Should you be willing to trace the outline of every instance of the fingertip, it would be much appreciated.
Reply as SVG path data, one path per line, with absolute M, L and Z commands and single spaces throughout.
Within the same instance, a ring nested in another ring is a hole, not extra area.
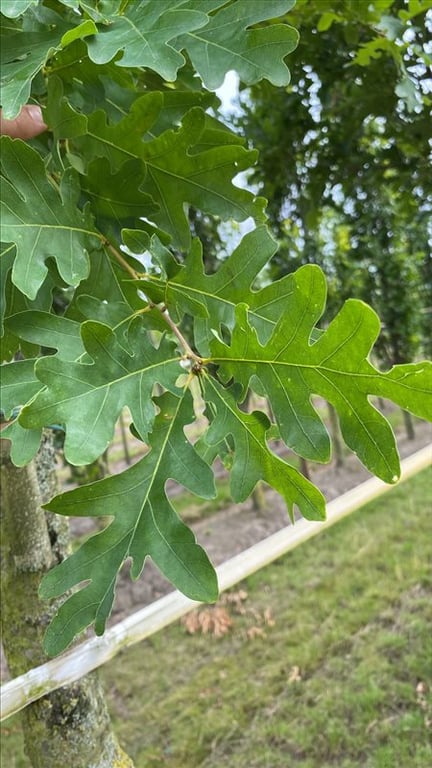
M 23 106 L 18 116 L 11 120 L 3 119 L 2 113 L 0 113 L 0 133 L 5 134 L 13 138 L 19 138 L 23 140 L 30 139 L 45 131 L 47 127 L 43 119 L 41 108 L 37 105 L 29 104 Z
M 36 105 L 27 105 L 23 108 L 23 112 L 25 110 L 31 121 L 33 126 L 34 134 L 32 135 L 37 135 L 47 129 L 47 126 L 44 121 L 41 108 Z

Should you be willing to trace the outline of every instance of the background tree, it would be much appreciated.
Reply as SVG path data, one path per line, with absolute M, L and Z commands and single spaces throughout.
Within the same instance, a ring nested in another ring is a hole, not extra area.
M 430 259 L 427 226 L 431 211 L 430 138 L 430 52 L 427 44 L 432 29 L 428 2 L 389 2 L 384 3 L 298 2 L 290 17 L 301 32 L 300 44 L 291 57 L 292 83 L 285 89 L 275 89 L 270 83 L 260 83 L 245 91 L 242 101 L 245 112 L 239 123 L 253 145 L 260 150 L 260 164 L 253 170 L 252 179 L 269 201 L 268 214 L 281 248 L 273 261 L 277 275 L 291 271 L 302 263 L 319 263 L 328 276 L 335 309 L 349 294 L 367 299 L 380 312 L 386 330 L 377 351 L 387 363 L 412 359 L 419 348 L 422 311 L 430 302 L 422 275 Z

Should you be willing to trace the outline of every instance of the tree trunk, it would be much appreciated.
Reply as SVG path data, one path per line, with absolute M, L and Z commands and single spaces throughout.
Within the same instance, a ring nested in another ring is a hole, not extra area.
M 45 501 L 54 491 L 54 474 L 49 440 L 45 444 L 38 458 L 38 475 L 35 461 L 23 468 L 16 468 L 9 459 L 9 441 L 0 438 L 2 551 L 1 582 L 3 645 L 10 672 L 13 678 L 48 660 L 42 649 L 43 634 L 60 601 L 39 601 L 38 586 L 42 576 L 48 569 L 65 557 L 69 548 L 69 539 L 66 520 L 53 515 L 46 515 L 41 506 L 41 492 Z M 25 749 L 33 768 L 133 768 L 133 763 L 121 749 L 113 732 L 104 696 L 96 675 L 92 674 L 71 685 L 62 688 L 28 706 L 23 713 Z
M 121 412 L 120 415 L 119 420 L 121 436 L 123 447 L 124 456 L 126 464 L 129 466 L 131 465 L 131 459 L 128 446 L 127 432 L 126 429 L 123 412 Z
M 262 483 L 258 482 L 255 487 L 252 493 L 252 506 L 253 510 L 259 512 L 263 512 L 266 508 L 266 500 L 264 491 Z
M 332 404 L 328 402 L 328 411 L 331 430 L 331 434 L 336 466 L 338 468 L 342 467 L 344 463 L 343 450 L 339 423 L 336 410 Z
M 310 473 L 308 464 L 306 460 L 302 457 L 300 457 L 300 470 L 303 475 L 306 479 L 310 480 Z
M 410 440 L 415 440 L 415 430 L 413 421 L 410 413 L 402 408 L 402 411 L 407 438 Z

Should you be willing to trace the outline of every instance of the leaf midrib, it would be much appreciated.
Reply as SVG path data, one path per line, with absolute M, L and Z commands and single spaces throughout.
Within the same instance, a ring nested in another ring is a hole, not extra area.
M 89 389 L 87 392 L 75 394 L 75 395 L 61 400 L 57 400 L 54 407 L 57 407 L 66 403 L 71 402 L 76 398 L 80 399 L 96 392 L 119 384 L 127 379 L 137 375 L 141 375 L 159 367 L 174 363 L 179 363 L 181 358 L 177 357 L 166 359 L 153 364 L 145 368 L 130 372 L 123 376 L 101 385 L 93 386 L 87 381 L 71 375 L 67 375 L 67 373 L 61 373 L 62 378 L 88 385 Z M 53 407 L 52 403 L 38 409 L 38 414 L 43 412 Z M 84 367 L 92 368 L 92 364 Z M 46 384 L 40 379 L 45 388 Z M 55 375 L 59 375 L 58 370 Z
M 288 368 L 293 367 L 300 369 L 304 369 L 315 370 L 319 372 L 323 371 L 329 374 L 367 379 L 367 378 L 376 379 L 380 379 L 386 375 L 379 371 L 359 372 L 348 370 L 338 369 L 334 369 L 322 366 L 320 362 L 313 364 L 301 363 L 293 361 L 280 361 L 276 359 L 267 359 L 238 357 L 216 357 L 212 356 L 210 359 L 211 363 L 219 364 L 228 363 L 234 363 L 240 365 L 246 365 L 253 366 L 262 365 L 279 366 Z M 395 385 L 404 387 L 409 390 L 413 389 L 411 385 L 403 384 L 401 380 L 389 380 Z M 430 394 L 430 389 L 418 389 L 416 391 L 426 394 Z

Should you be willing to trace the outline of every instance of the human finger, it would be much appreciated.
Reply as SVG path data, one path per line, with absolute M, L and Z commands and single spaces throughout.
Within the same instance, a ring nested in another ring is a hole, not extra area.
M 25 140 L 35 137 L 47 129 L 43 119 L 40 107 L 36 105 L 29 104 L 23 106 L 18 116 L 11 120 L 4 119 L 0 113 L 0 133 L 5 134 L 13 138 L 19 138 Z

